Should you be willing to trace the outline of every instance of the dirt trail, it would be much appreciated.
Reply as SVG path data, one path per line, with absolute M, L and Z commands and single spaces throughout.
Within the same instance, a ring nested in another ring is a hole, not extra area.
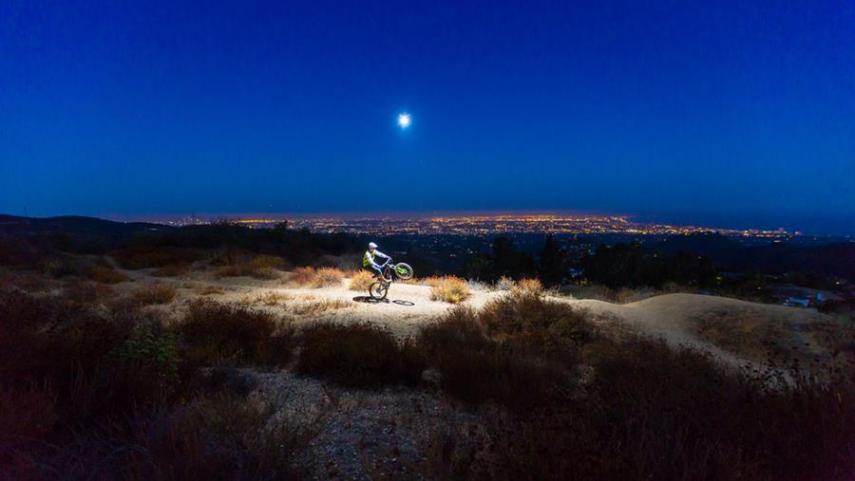
M 336 286 L 320 288 L 293 287 L 278 281 L 263 281 L 244 277 L 219 279 L 199 272 L 185 278 L 157 278 L 144 271 L 122 271 L 134 280 L 130 285 L 146 282 L 170 283 L 179 288 L 178 302 L 170 309 L 177 312 L 184 300 L 198 298 L 205 289 L 221 290 L 210 297 L 219 301 L 248 303 L 256 307 L 285 315 L 300 324 L 324 320 L 347 323 L 354 322 L 370 322 L 380 324 L 401 338 L 415 335 L 421 325 L 436 319 L 451 308 L 448 303 L 430 300 L 430 286 L 396 283 L 391 286 L 387 300 L 379 302 L 371 300 L 366 293 L 348 290 L 349 279 Z M 693 323 L 700 316 L 713 312 L 724 312 L 736 315 L 759 315 L 802 326 L 822 316 L 802 309 L 754 303 L 727 298 L 692 294 L 667 294 L 624 305 L 595 300 L 582 300 L 550 295 L 550 299 L 588 310 L 597 316 L 614 320 L 639 333 L 661 338 L 673 346 L 686 346 L 706 351 L 727 365 L 759 367 L 754 363 L 722 349 L 703 339 L 693 332 Z M 491 300 L 503 296 L 505 292 L 474 288 L 471 297 L 461 304 L 477 309 Z M 323 302 L 334 303 L 335 307 L 311 312 L 304 315 L 293 315 L 300 307 Z M 267 305 L 259 299 L 271 295 L 280 298 L 283 302 Z

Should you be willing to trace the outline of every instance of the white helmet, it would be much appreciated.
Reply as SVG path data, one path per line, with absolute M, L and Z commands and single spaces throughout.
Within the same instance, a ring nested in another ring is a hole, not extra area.
M 370 250 L 371 249 L 375 249 L 379 246 L 377 244 L 373 242 L 369 242 L 368 246 Z

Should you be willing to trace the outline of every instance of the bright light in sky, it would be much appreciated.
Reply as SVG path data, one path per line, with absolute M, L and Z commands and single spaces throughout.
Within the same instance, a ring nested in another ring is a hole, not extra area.
M 411 122 L 411 118 L 409 114 L 407 113 L 400 113 L 398 116 L 398 124 L 401 129 L 406 129 L 410 126 Z

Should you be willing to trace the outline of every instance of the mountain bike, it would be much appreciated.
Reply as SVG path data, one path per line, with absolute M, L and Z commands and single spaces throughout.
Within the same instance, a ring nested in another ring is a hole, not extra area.
M 371 297 L 376 300 L 383 300 L 387 296 L 389 287 L 394 280 L 407 280 L 412 278 L 414 274 L 412 267 L 405 263 L 393 263 L 390 257 L 381 266 L 382 277 L 369 286 L 369 293 Z

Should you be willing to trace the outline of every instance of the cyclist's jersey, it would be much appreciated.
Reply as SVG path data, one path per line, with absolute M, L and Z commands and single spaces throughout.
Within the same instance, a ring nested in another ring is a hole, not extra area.
M 375 257 L 388 258 L 390 257 L 375 249 L 373 253 L 369 250 L 366 251 L 363 257 L 363 262 L 362 260 L 363 267 L 370 267 L 375 264 Z

